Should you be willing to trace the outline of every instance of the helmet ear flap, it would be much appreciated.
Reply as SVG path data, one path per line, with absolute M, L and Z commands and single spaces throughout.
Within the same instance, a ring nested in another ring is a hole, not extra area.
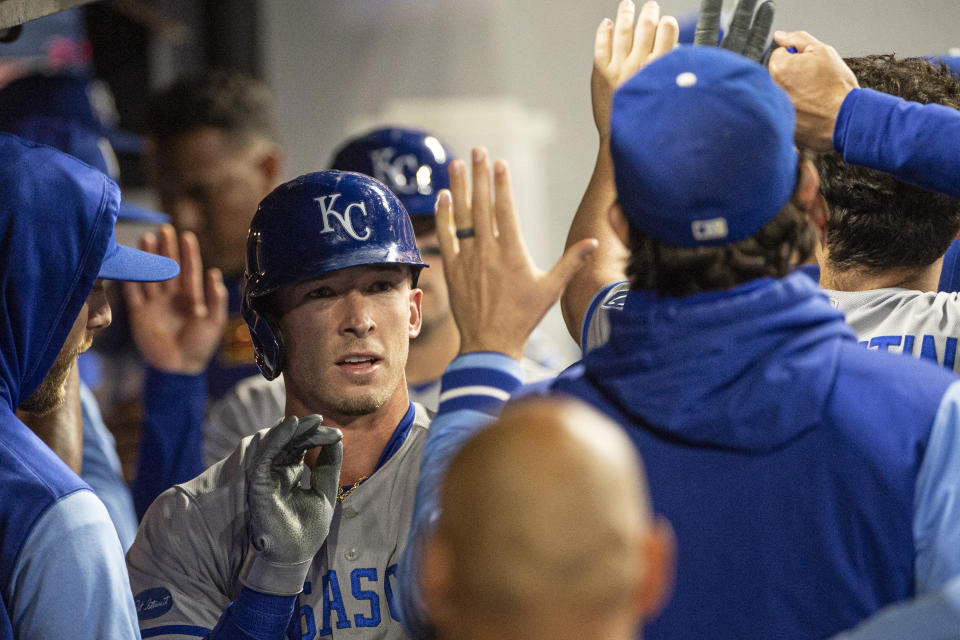
M 248 298 L 244 297 L 241 312 L 247 323 L 255 351 L 256 362 L 263 376 L 268 380 L 272 380 L 278 377 L 282 371 L 284 362 L 285 354 L 282 335 L 276 322 L 266 313 L 257 311 L 249 303 Z

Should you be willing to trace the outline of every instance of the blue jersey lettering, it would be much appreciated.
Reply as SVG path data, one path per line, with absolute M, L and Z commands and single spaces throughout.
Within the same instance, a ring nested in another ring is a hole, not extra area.
M 337 616 L 337 628 L 340 629 L 350 628 L 350 623 L 346 613 L 338 580 L 337 575 L 335 570 L 330 570 L 323 578 L 322 582 L 323 586 L 323 607 L 322 626 L 319 632 L 320 637 L 332 634 L 331 621 L 331 612 L 336 612 Z
M 366 579 L 372 582 L 377 582 L 378 578 L 376 569 L 372 568 L 358 568 L 351 571 L 351 577 L 352 593 L 355 599 L 359 600 L 368 600 L 370 604 L 370 616 L 365 616 L 359 613 L 354 616 L 354 623 L 356 627 L 374 627 L 379 626 L 381 621 L 380 606 L 380 600 L 378 595 L 375 591 L 369 590 L 363 590 L 361 586 L 361 579 Z

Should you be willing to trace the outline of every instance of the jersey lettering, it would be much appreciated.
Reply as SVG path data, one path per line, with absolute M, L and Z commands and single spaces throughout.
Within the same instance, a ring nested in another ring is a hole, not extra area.
M 319 204 L 323 218 L 323 227 L 319 233 L 337 232 L 335 228 L 330 225 L 330 217 L 335 218 L 346 233 L 358 241 L 366 241 L 371 235 L 370 227 L 364 226 L 362 235 L 354 228 L 351 215 L 357 208 L 365 218 L 367 214 L 364 202 L 349 203 L 342 213 L 334 209 L 337 199 L 342 195 L 338 193 L 313 199 Z
M 356 627 L 374 627 L 379 626 L 381 621 L 380 612 L 380 599 L 376 591 L 362 589 L 361 580 L 366 579 L 372 582 L 378 582 L 377 573 L 376 569 L 371 568 L 353 569 L 351 573 L 352 594 L 356 600 L 367 600 L 370 604 L 370 614 L 368 617 L 358 612 L 354 617 L 354 623 Z
M 936 347 L 935 336 L 928 334 L 921 336 L 919 357 L 936 363 L 947 369 L 953 370 L 956 363 L 958 337 L 946 337 L 944 350 L 941 356 Z M 916 343 L 916 335 L 888 335 L 871 337 L 869 341 L 860 341 L 859 345 L 880 351 L 893 352 L 898 352 L 908 355 L 914 355 L 914 347 Z M 902 345 L 901 350 L 894 349 Z
M 319 632 L 319 637 L 332 634 L 331 621 L 331 612 L 335 612 L 337 616 L 336 628 L 341 629 L 350 628 L 350 623 L 346 613 L 336 571 L 331 569 L 322 579 L 322 589 L 323 607 L 322 626 Z

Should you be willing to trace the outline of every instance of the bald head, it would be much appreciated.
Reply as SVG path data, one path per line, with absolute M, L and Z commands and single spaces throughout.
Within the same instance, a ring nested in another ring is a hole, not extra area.
M 431 584 L 425 585 L 434 620 L 445 636 L 470 637 L 590 637 L 603 626 L 605 637 L 612 637 L 610 625 L 621 627 L 625 637 L 634 637 L 639 616 L 643 613 L 647 579 L 661 570 L 662 558 L 650 558 L 650 541 L 658 535 L 651 516 L 649 499 L 635 449 L 620 427 L 585 404 L 556 397 L 524 400 L 507 406 L 499 420 L 472 439 L 451 463 L 441 493 L 441 516 L 435 537 L 428 549 L 424 575 L 438 591 L 431 595 Z

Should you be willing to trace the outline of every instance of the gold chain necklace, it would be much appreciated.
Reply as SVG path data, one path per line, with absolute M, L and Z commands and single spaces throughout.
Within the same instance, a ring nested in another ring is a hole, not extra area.
M 362 476 L 350 487 L 346 489 L 343 488 L 343 486 L 338 487 L 337 501 L 341 502 L 351 493 L 359 487 L 362 482 L 368 478 L 368 476 Z

